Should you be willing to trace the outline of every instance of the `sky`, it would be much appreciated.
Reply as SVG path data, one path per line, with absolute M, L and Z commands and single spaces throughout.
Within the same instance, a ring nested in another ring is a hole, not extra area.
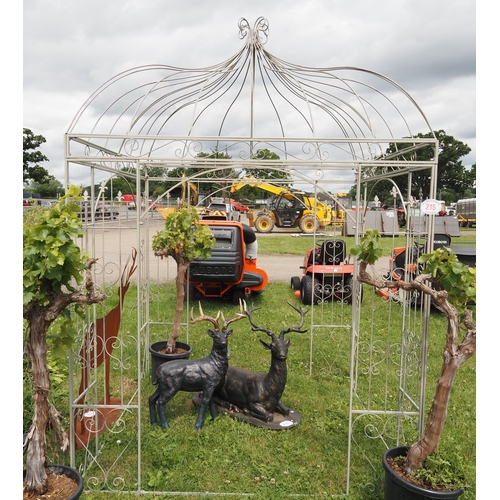
M 418 2 L 403 0 L 357 0 L 350 2 L 331 0 L 290 1 L 285 0 L 263 1 L 220 0 L 213 2 L 189 0 L 116 0 L 96 1 L 24 0 L 23 21 L 23 67 L 22 84 L 23 126 L 46 138 L 41 150 L 50 160 L 42 164 L 59 180 L 64 181 L 63 136 L 82 104 L 104 82 L 123 71 L 148 64 L 162 64 L 185 68 L 205 67 L 225 61 L 239 50 L 244 42 L 238 38 L 238 20 L 245 17 L 251 27 L 261 15 L 269 22 L 269 37 L 265 48 L 275 56 L 285 61 L 314 68 L 348 66 L 372 70 L 393 80 L 409 92 L 424 112 L 433 130 L 442 129 L 471 148 L 470 154 L 461 159 L 467 167 L 476 163 L 476 3 L 471 0 L 462 0 L 451 7 L 447 0 L 422 0 Z

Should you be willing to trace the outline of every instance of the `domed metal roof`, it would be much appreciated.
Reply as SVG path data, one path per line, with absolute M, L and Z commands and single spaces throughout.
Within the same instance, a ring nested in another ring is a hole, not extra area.
M 390 142 L 408 142 L 408 137 L 433 131 L 424 114 L 412 97 L 394 81 L 374 71 L 352 67 L 315 68 L 297 65 L 278 58 L 265 49 L 269 33 L 269 23 L 262 17 L 251 27 L 246 19 L 239 20 L 239 37 L 246 41 L 238 52 L 221 63 L 209 67 L 189 69 L 160 64 L 136 67 L 120 73 L 103 84 L 87 99 L 70 124 L 67 135 L 73 142 L 69 157 L 95 156 L 158 159 L 164 164 L 177 164 L 184 159 L 192 160 L 201 151 L 224 151 L 234 159 L 248 161 L 258 149 L 267 148 L 277 153 L 289 168 L 315 168 L 319 165 L 334 167 L 350 162 L 369 162 L 383 157 Z M 84 149 L 79 152 L 74 143 L 83 144 Z

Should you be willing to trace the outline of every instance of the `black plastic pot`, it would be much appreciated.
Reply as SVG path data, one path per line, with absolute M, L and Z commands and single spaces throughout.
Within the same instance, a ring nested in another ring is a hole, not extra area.
M 384 453 L 383 460 L 383 465 L 385 472 L 384 500 L 412 500 L 435 499 L 444 499 L 449 500 L 458 498 L 464 493 L 461 489 L 450 491 L 436 491 L 425 489 L 407 481 L 393 470 L 387 462 L 387 458 L 392 458 L 400 456 L 406 456 L 408 449 L 406 446 L 399 446 L 388 450 Z
M 63 465 L 48 465 L 46 468 L 47 474 L 64 475 L 76 481 L 77 483 L 77 490 L 66 500 L 75 500 L 79 499 L 82 494 L 83 490 L 83 478 L 80 473 L 76 470 L 70 467 Z M 24 469 L 23 474 L 23 481 L 25 478 L 26 472 Z
M 188 359 L 192 351 L 192 347 L 188 344 L 181 342 L 176 341 L 176 346 L 185 350 L 187 352 L 183 352 L 176 354 L 165 354 L 158 352 L 165 349 L 168 341 L 160 341 L 154 343 L 150 345 L 149 350 L 151 354 L 151 372 L 152 384 L 156 386 L 156 373 L 159 366 L 164 363 L 172 360 L 179 359 Z

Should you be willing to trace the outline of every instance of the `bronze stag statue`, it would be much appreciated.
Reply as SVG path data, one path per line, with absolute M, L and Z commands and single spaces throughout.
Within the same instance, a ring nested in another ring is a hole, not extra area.
M 165 362 L 158 367 L 157 374 L 157 388 L 154 394 L 149 397 L 150 420 L 152 425 L 157 425 L 156 406 L 158 410 L 158 414 L 162 428 L 169 427 L 165 411 L 165 405 L 178 391 L 195 392 L 202 391 L 201 403 L 195 426 L 197 430 L 201 429 L 207 407 L 209 406 L 213 420 L 217 415 L 217 409 L 213 401 L 213 395 L 215 391 L 224 385 L 228 366 L 228 339 L 234 331 L 226 328 L 233 322 L 246 317 L 243 311 L 243 306 L 240 306 L 240 313 L 231 319 L 225 320 L 222 314 L 223 324 L 221 329 L 219 325 L 220 310 L 215 318 L 204 315 L 200 304 L 200 314 L 199 318 L 194 318 L 191 310 L 192 323 L 204 320 L 210 321 L 214 326 L 214 330 L 208 329 L 208 334 L 213 338 L 212 352 L 206 357 L 192 360 L 180 359 Z
M 255 373 L 242 368 L 230 366 L 227 372 L 225 385 L 216 391 L 214 400 L 218 406 L 254 417 L 265 422 L 272 422 L 275 411 L 286 417 L 290 411 L 280 400 L 285 388 L 287 377 L 287 368 L 286 361 L 290 340 L 284 338 L 285 334 L 292 332 L 304 333 L 308 330 L 302 330 L 305 315 L 308 311 L 294 306 L 289 302 L 287 303 L 301 315 L 300 325 L 282 330 L 277 337 L 270 329 L 260 327 L 254 323 L 251 315 L 257 308 L 252 308 L 246 312 L 254 331 L 261 331 L 267 333 L 271 339 L 271 343 L 260 341 L 264 348 L 271 351 L 271 365 L 268 373 Z

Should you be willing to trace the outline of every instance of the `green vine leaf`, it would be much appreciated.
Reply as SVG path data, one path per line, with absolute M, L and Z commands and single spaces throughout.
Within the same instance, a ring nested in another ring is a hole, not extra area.
M 360 238 L 360 243 L 352 247 L 350 251 L 351 255 L 357 256 L 358 260 L 362 260 L 371 265 L 373 265 L 382 255 L 383 251 L 380 244 L 380 233 L 376 230 L 368 229 L 365 234 L 365 235 Z

